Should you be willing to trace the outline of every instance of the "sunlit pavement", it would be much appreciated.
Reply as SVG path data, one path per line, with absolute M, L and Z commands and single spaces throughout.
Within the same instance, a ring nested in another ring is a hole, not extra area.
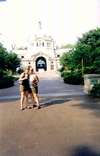
M 70 96 L 81 95 L 85 95 L 84 91 L 83 90 L 83 86 L 77 85 L 72 85 L 64 84 L 64 83 L 59 74 L 54 72 L 49 72 L 51 73 L 45 72 L 40 72 L 42 73 L 37 73 L 39 77 L 40 80 L 39 85 L 39 94 L 41 97 L 46 96 L 61 96 L 59 95 L 66 96 Z M 18 99 L 20 98 L 19 93 L 19 87 L 18 80 L 13 87 L 8 88 L 4 89 L 0 89 L 0 100 Z
M 19 108 L 19 100 L 15 100 L 6 102 L 0 102 L 0 156 L 52 156 L 99 156 L 100 154 L 100 101 L 97 99 L 91 99 L 88 97 L 82 96 L 80 97 L 67 98 L 65 97 L 55 97 L 51 99 L 49 96 L 47 101 L 46 97 L 40 100 L 44 101 L 44 104 L 42 104 L 42 108 L 38 110 L 36 109 L 26 109 L 22 111 Z
M 22 111 L 18 108 L 20 107 L 19 103 L 20 103 L 19 99 L 5 100 L 1 100 L 0 105 L 0 156 L 100 156 L 100 99 L 95 99 L 91 98 L 86 95 L 81 95 L 70 96 L 60 95 L 61 92 L 58 91 L 59 95 L 51 96 L 41 96 L 40 101 L 42 105 L 42 109 L 26 109 Z M 53 90 L 55 88 L 54 85 L 60 87 L 60 91 L 64 88 L 62 80 L 58 80 L 55 75 L 55 81 L 52 82 L 50 78 L 48 85 L 50 89 L 48 94 L 53 92 L 53 91 L 50 87 L 52 83 Z M 43 84 L 47 84 L 45 80 L 45 77 L 41 77 L 40 87 L 42 88 Z M 46 95 L 47 88 L 43 88 L 40 92 Z M 83 91 L 78 85 L 76 92 Z M 67 92 L 68 90 L 68 86 L 71 90 L 71 86 L 67 85 Z M 54 90 L 53 94 L 56 91 Z M 74 92 L 75 89 L 72 90 Z

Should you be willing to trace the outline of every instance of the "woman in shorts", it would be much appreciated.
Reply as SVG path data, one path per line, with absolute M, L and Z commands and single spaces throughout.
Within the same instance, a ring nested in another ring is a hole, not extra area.
M 38 85 L 39 79 L 37 75 L 35 73 L 33 68 L 31 68 L 30 71 L 30 75 L 29 79 L 30 87 L 32 91 L 33 96 L 36 103 L 37 108 L 40 109 L 39 99 L 38 94 Z M 34 106 L 34 105 L 33 104 L 33 106 Z
M 26 106 L 27 108 L 28 98 L 28 94 L 32 94 L 31 87 L 30 89 L 29 82 L 29 69 L 27 69 L 29 68 L 25 69 L 24 73 L 23 71 L 22 74 L 21 74 L 19 79 L 20 87 L 20 93 L 21 97 L 20 102 L 20 109 L 23 110 L 24 108 L 23 109 L 24 100 L 26 100 Z

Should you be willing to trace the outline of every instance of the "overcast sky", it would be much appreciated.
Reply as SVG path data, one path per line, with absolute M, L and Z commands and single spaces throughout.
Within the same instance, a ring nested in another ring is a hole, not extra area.
M 0 2 L 0 33 L 2 33 L 8 41 L 9 40 L 14 43 L 14 42 L 19 43 L 23 43 L 31 37 L 38 32 L 38 21 L 42 21 L 42 26 L 43 32 L 53 37 L 57 44 L 74 43 L 81 34 L 91 29 L 96 28 L 100 23 L 99 24 L 100 13 L 99 15 L 100 5 L 99 0 L 8 0 L 4 2 Z

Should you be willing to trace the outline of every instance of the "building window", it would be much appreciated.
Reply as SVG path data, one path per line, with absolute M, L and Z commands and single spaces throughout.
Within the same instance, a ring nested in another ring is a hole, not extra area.
M 54 70 L 54 65 L 52 64 L 51 66 L 51 70 Z
M 58 53 L 57 57 L 59 58 L 60 56 Z
M 51 70 L 54 70 L 54 64 L 52 60 L 51 63 Z
M 44 42 L 42 42 L 42 46 L 44 47 Z
M 24 57 L 25 56 L 21 56 L 22 60 Z
M 37 45 L 37 48 L 39 46 L 38 41 L 36 45 Z

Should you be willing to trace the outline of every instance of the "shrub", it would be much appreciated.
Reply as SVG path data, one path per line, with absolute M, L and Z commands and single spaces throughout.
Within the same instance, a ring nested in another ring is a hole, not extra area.
M 7 72 L 2 69 L 0 69 L 0 79 L 7 75 Z
M 90 95 L 94 97 L 100 97 L 100 83 L 98 84 L 94 84 L 94 85 L 91 91 L 90 90 Z
M 61 77 L 64 77 L 65 73 L 65 71 L 62 71 L 61 73 Z
M 83 79 L 81 73 L 75 72 L 76 71 L 72 72 L 63 72 L 63 78 L 65 83 L 73 84 L 76 85 L 83 84 Z
M 64 67 L 60 67 L 62 68 L 58 69 L 59 72 L 63 72 L 64 71 Z
M 6 88 L 10 87 L 14 85 L 14 78 L 11 76 L 4 76 L 4 77 L 0 79 L 0 89 L 5 88 Z

